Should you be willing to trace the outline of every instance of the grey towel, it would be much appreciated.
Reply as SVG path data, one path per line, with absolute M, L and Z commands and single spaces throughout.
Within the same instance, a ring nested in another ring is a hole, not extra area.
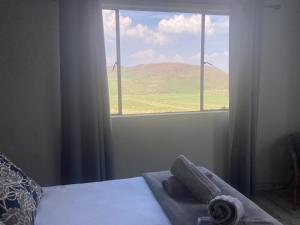
M 170 197 L 164 189 L 163 185 L 163 181 L 167 179 L 173 175 L 168 171 L 159 172 L 147 173 L 143 175 L 149 187 L 157 200 L 170 220 L 172 225 L 197 225 L 197 221 L 198 217 L 203 216 L 208 216 L 207 204 L 202 204 L 193 197 L 180 197 L 176 198 Z
M 165 190 L 168 194 L 169 196 L 174 198 L 179 197 L 191 197 L 192 195 L 191 193 L 184 184 L 173 176 L 170 177 L 162 182 L 163 186 Z
M 148 173 L 143 175 L 149 187 L 157 200 L 163 209 L 173 225 L 196 225 L 199 217 L 209 217 L 208 210 L 208 205 L 202 204 L 198 201 L 193 198 L 171 198 L 166 192 L 163 187 L 162 182 L 172 176 L 169 171 L 161 171 L 163 172 Z M 245 215 L 243 218 L 243 222 L 238 225 L 283 225 L 257 206 L 250 200 L 244 196 L 217 176 L 205 168 L 201 167 L 202 168 L 198 168 L 202 173 L 210 175 L 210 180 L 216 184 L 221 190 L 223 195 L 229 195 L 238 198 L 242 202 L 245 209 Z
M 207 203 L 219 194 L 221 193 L 220 189 L 203 173 L 199 170 L 198 170 L 196 166 L 184 156 L 180 155 L 181 156 L 177 157 L 170 170 L 172 174 L 186 186 L 196 199 L 203 203 Z
M 220 195 L 211 200 L 208 207 L 209 213 L 211 217 L 213 222 L 217 224 L 228 225 L 237 225 L 241 219 L 244 215 L 245 214 L 244 207 L 240 200 L 231 196 L 224 195 Z
M 213 222 L 211 217 L 201 217 L 197 219 L 199 220 L 198 221 L 197 225 L 217 225 L 217 224 Z
M 270 221 L 263 220 L 260 218 L 252 219 L 241 219 L 243 220 L 238 223 L 240 225 L 272 225 L 275 224 Z M 214 222 L 211 217 L 201 217 L 199 218 L 198 219 L 198 224 L 196 225 L 220 225 Z

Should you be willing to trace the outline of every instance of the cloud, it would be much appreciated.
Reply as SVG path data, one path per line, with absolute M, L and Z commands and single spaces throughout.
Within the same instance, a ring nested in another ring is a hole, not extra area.
M 201 58 L 201 54 L 199 51 L 198 53 L 188 58 L 188 62 L 191 64 L 201 65 L 200 64 Z
M 182 63 L 192 64 L 196 65 L 200 65 L 201 54 L 199 52 L 196 54 L 189 57 L 184 57 L 180 54 L 170 55 L 158 54 L 155 50 L 148 48 L 150 49 L 146 49 L 139 51 L 135 52 L 129 55 L 128 62 L 125 62 L 125 64 L 131 66 L 140 64 L 159 63 L 165 62 Z M 210 63 L 214 66 L 226 72 L 228 72 L 228 67 L 229 55 L 227 51 L 223 51 L 225 52 L 216 52 L 209 54 L 205 54 L 205 61 Z
M 192 14 L 191 16 L 187 16 L 183 14 L 177 14 L 170 18 L 166 19 L 162 19 L 158 24 L 158 30 L 165 33 L 173 33 L 177 34 L 186 33 L 201 33 L 202 15 L 198 14 Z M 206 34 L 208 35 L 212 35 L 216 33 L 224 31 L 228 26 L 228 18 L 224 16 L 224 19 L 220 21 L 213 21 L 212 17 L 207 15 L 205 18 L 205 22 Z
M 179 54 L 175 54 L 174 56 L 170 58 L 170 62 L 174 62 L 183 63 L 185 62 L 184 57 Z
M 152 49 L 147 49 L 133 53 L 130 55 L 129 56 L 130 58 L 134 60 L 145 61 L 150 61 L 154 59 L 156 55 L 154 50 Z
M 151 44 L 155 44 L 162 45 L 166 43 L 168 39 L 167 39 L 166 35 L 163 34 L 154 30 L 150 29 L 146 25 L 138 24 L 134 26 L 132 24 L 132 19 L 129 17 L 120 15 L 119 19 L 120 23 L 120 33 L 122 37 L 140 38 L 141 39 L 145 42 Z M 114 39 L 115 37 L 116 28 L 115 19 L 115 14 L 113 10 L 103 10 L 104 31 L 105 33 L 106 39 Z
M 115 16 L 115 12 L 112 10 L 103 10 L 102 12 L 103 20 L 103 24 L 105 33 L 109 35 L 115 35 L 116 29 Z M 132 23 L 132 19 L 130 17 L 126 16 L 120 16 L 120 30 L 123 31 L 130 28 Z
M 225 52 L 216 52 L 209 54 L 205 54 L 205 61 L 210 63 L 214 65 L 215 67 L 219 68 L 224 71 L 228 73 L 229 67 L 229 55 L 228 51 L 223 51 Z
M 165 35 L 158 32 L 156 32 L 141 24 L 137 24 L 136 26 L 129 28 L 123 31 L 124 32 L 126 36 L 133 37 L 137 37 L 142 39 L 147 43 L 152 43 L 162 45 L 166 43 L 167 43 L 167 38 Z
M 145 43 L 149 44 L 164 45 L 168 43 L 171 38 L 175 38 L 171 34 L 201 34 L 201 24 L 202 18 L 201 14 L 193 14 L 189 15 L 181 14 L 177 14 L 173 16 L 168 18 L 164 18 L 159 21 L 156 28 L 154 29 L 149 28 L 147 25 L 138 23 L 140 24 L 133 25 L 132 18 L 128 16 L 124 16 L 120 15 L 120 28 L 121 36 L 125 38 L 136 38 L 140 39 Z M 217 19 L 214 17 L 207 15 L 205 20 L 206 26 L 206 35 L 210 36 L 220 32 L 228 31 L 229 23 L 228 17 L 222 17 Z M 115 12 L 112 10 L 103 10 L 103 16 L 105 36 L 107 41 L 111 41 L 115 40 Z
M 109 10 L 103 10 L 102 13 L 103 19 L 103 23 L 104 31 L 106 35 L 110 35 L 114 34 L 115 30 L 115 13 L 114 15 L 113 11 Z
M 201 15 L 196 14 L 192 14 L 194 15 L 188 17 L 183 14 L 179 14 L 181 15 L 174 15 L 173 17 L 166 19 L 162 19 L 158 24 L 158 29 L 163 32 L 170 33 L 182 33 L 184 32 L 197 33 L 201 31 Z
M 129 65 L 134 65 L 143 64 L 156 63 L 169 62 L 173 62 L 184 63 L 184 57 L 179 54 L 176 54 L 171 56 L 167 56 L 163 54 L 159 54 L 157 53 L 152 49 L 143 49 L 145 50 L 135 52 L 129 55 L 129 58 L 130 62 L 126 64 Z
M 205 57 L 205 62 L 207 62 L 220 69 L 226 72 L 228 72 L 228 70 L 229 64 L 228 66 L 229 59 L 229 55 L 228 51 L 223 51 L 225 52 L 216 52 L 209 54 L 205 54 L 204 59 Z M 198 53 L 188 58 L 187 61 L 188 63 L 193 64 L 200 65 L 201 57 L 201 55 L 199 51 Z

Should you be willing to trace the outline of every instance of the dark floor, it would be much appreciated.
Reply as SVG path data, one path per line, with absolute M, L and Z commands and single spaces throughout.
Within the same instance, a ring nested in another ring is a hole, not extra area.
M 289 190 L 281 190 L 277 191 L 262 191 L 257 193 L 257 196 L 255 202 L 262 208 L 285 225 L 300 225 L 300 208 L 299 206 L 297 210 L 292 210 L 291 197 L 291 191 Z

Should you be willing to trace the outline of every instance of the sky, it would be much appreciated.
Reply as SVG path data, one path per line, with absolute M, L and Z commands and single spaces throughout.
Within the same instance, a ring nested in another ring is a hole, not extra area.
M 166 12 L 127 11 L 125 10 L 120 10 L 120 22 L 121 66 L 133 66 L 143 64 L 165 62 L 175 62 L 200 65 L 201 37 L 201 14 Z M 229 20 L 229 16 L 206 15 L 205 22 L 205 61 L 210 63 L 228 73 Z M 107 63 L 109 65 L 113 65 L 116 60 L 116 47 L 115 12 L 110 10 L 103 10 L 103 17 Z

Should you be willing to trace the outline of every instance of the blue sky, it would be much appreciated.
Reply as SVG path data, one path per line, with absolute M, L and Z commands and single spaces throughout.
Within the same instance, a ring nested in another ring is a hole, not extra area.
M 182 13 L 130 11 L 120 10 L 121 53 L 122 66 L 132 66 L 140 64 L 164 62 L 177 62 L 200 65 L 201 27 L 201 14 Z M 205 60 L 211 63 L 215 66 L 227 72 L 228 72 L 228 55 L 229 17 L 225 16 L 221 16 L 207 15 L 205 24 L 206 28 Z M 107 62 L 111 66 L 115 61 L 116 57 L 115 48 L 115 18 L 114 11 L 104 10 L 103 12 Z

